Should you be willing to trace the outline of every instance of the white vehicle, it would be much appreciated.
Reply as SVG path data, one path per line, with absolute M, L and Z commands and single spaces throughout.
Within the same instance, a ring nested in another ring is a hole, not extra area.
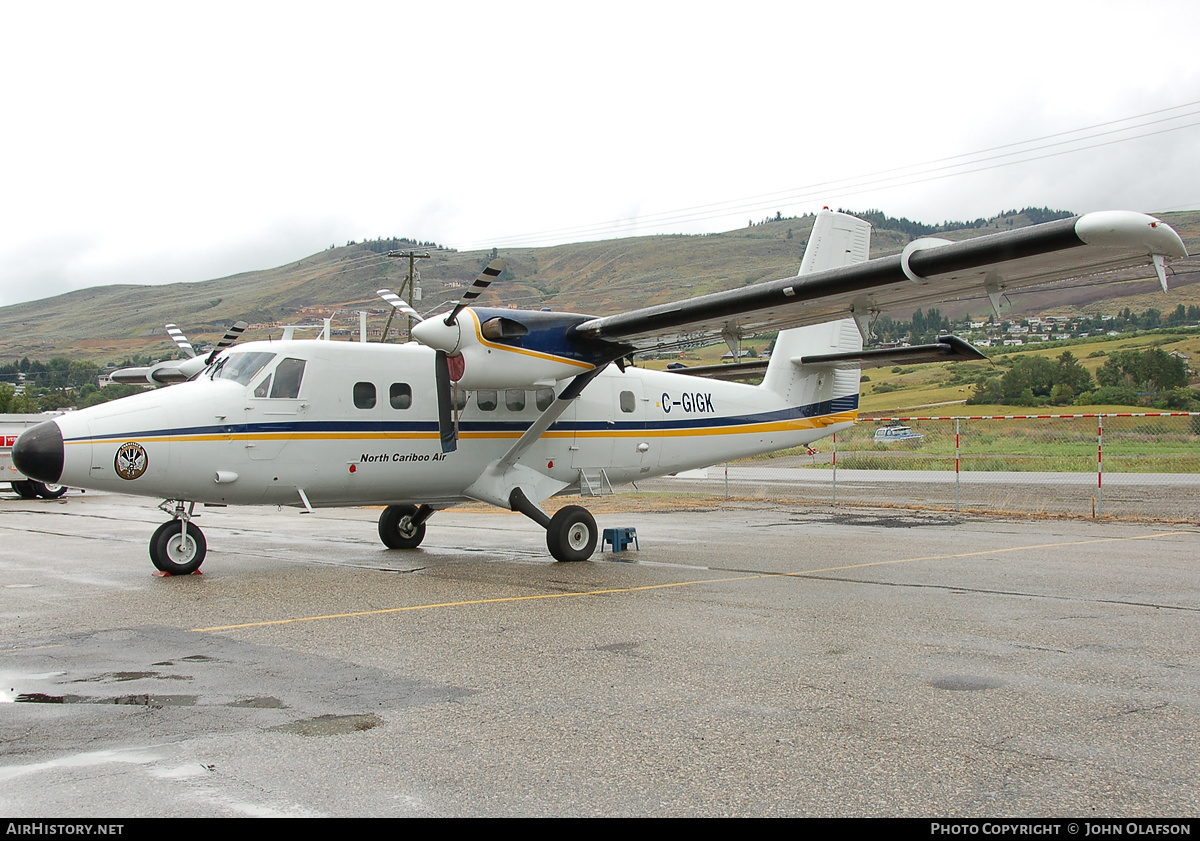
M 895 424 L 882 427 L 877 430 L 874 435 L 874 442 L 878 444 L 886 444 L 901 443 L 913 445 L 923 441 L 924 435 L 916 432 L 909 426 Z
M 390 549 L 413 549 L 421 543 L 431 514 L 471 499 L 522 512 L 546 528 L 549 552 L 560 561 L 587 560 L 597 544 L 597 524 L 586 509 L 571 504 L 549 517 L 538 503 L 552 496 L 659 476 L 811 442 L 850 426 L 858 415 L 860 367 L 979 354 L 953 338 L 926 347 L 862 351 L 871 318 L 882 312 L 983 292 L 996 303 L 1005 291 L 1097 272 L 1153 263 L 1165 288 L 1165 260 L 1187 256 L 1174 230 L 1150 216 L 1125 212 L 1096 213 L 956 243 L 927 239 L 912 242 L 898 255 L 868 261 L 870 225 L 842 213 L 819 214 L 797 276 L 606 317 L 467 306 L 505 267 L 501 260 L 488 266 L 449 315 L 423 320 L 413 328 L 414 343 L 394 345 L 322 341 L 253 342 L 222 351 L 191 381 L 64 415 L 25 432 L 15 444 L 13 458 L 23 473 L 38 481 L 165 498 L 170 519 L 151 537 L 150 558 L 163 571 L 186 574 L 201 566 L 207 543 L 191 519 L 196 504 L 281 504 L 305 508 L 386 504 L 378 534 Z M 738 337 L 781 329 L 761 386 L 628 367 L 624 361 L 637 352 L 661 350 L 716 333 L 735 346 Z
M 62 497 L 67 491 L 67 487 L 54 483 L 46 483 L 31 479 L 23 474 L 12 463 L 11 450 L 20 434 L 29 428 L 45 422 L 50 415 L 46 414 L 10 414 L 0 416 L 0 483 L 8 482 L 13 490 L 23 499 L 32 499 L 38 497 L 46 499 L 56 499 Z

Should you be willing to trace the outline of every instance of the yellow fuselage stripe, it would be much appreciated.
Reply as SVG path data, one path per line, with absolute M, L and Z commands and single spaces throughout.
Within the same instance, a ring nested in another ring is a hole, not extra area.
M 694 437 L 724 435 L 739 435 L 817 429 L 840 423 L 853 422 L 857 416 L 856 411 L 818 417 L 763 423 L 687 428 L 656 428 L 613 430 L 549 430 L 540 437 L 555 439 L 571 438 Z M 103 439 L 76 440 L 64 442 L 70 445 L 124 441 L 133 438 L 149 442 L 284 441 L 307 440 L 436 440 L 441 436 L 435 431 L 425 432 L 407 431 L 403 432 L 326 432 L 206 434 L 167 436 L 146 435 L 133 432 Z M 493 439 L 517 439 L 523 434 L 523 430 L 460 432 L 460 439 L 488 440 Z

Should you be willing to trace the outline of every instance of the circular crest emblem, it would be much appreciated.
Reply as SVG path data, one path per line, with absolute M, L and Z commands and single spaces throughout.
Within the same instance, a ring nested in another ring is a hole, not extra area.
M 135 480 L 144 474 L 148 464 L 148 459 L 146 451 L 139 443 L 129 442 L 121 445 L 117 450 L 114 462 L 114 468 L 117 475 L 126 480 Z

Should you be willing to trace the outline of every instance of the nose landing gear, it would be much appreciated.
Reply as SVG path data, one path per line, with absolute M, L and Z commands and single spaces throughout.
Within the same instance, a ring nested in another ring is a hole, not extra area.
M 150 558 L 157 569 L 170 575 L 188 575 L 199 569 L 206 555 L 206 540 L 200 529 L 191 522 L 195 503 L 189 503 L 185 512 L 184 501 L 176 501 L 172 512 L 174 519 L 163 524 L 154 532 L 149 545 Z M 160 506 L 167 511 L 169 501 Z

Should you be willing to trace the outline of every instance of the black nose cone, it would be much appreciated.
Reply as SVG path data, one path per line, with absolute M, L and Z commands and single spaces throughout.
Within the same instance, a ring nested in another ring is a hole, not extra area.
M 19 471 L 29 478 L 49 484 L 58 484 L 64 465 L 64 446 L 61 431 L 54 421 L 47 421 L 23 432 L 12 447 L 12 461 Z

